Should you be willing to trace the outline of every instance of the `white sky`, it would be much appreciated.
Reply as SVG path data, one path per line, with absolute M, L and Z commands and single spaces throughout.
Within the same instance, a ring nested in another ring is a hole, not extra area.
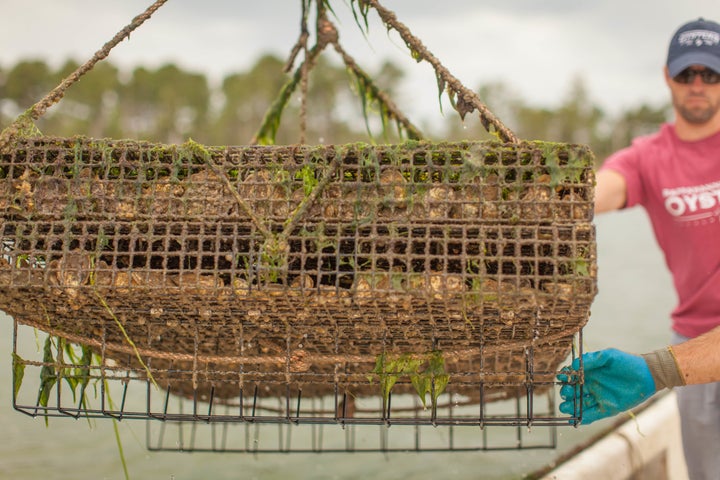
M 482 82 L 501 81 L 532 105 L 551 107 L 561 100 L 572 80 L 579 76 L 585 81 L 594 102 L 610 112 L 645 102 L 659 104 L 668 99 L 661 73 L 670 36 L 680 24 L 701 16 L 720 22 L 720 1 L 712 0 L 384 0 L 380 3 L 391 10 L 464 85 L 475 90 Z M 154 16 L 114 50 L 108 60 L 121 67 L 152 66 L 171 61 L 214 78 L 248 68 L 261 53 L 273 52 L 285 59 L 299 32 L 300 0 L 169 0 Z M 20 59 L 41 58 L 57 66 L 69 58 L 84 62 L 130 20 L 150 5 L 153 0 L 0 0 L 0 66 L 7 68 Z M 414 63 L 398 36 L 388 36 L 372 11 L 368 41 L 364 40 L 350 13 L 349 0 L 333 0 L 342 44 L 368 72 L 390 57 L 406 71 L 408 80 L 404 95 L 396 100 L 408 113 L 439 114 L 434 76 L 430 65 Z

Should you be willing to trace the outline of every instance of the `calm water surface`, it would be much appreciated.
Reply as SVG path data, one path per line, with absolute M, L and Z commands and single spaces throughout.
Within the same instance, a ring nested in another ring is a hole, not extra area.
M 559 428 L 558 449 L 529 450 L 505 452 L 357 454 L 233 454 L 150 452 L 145 447 L 145 424 L 141 421 L 122 421 L 118 425 L 131 479 L 365 479 L 517 479 L 543 466 L 608 425 L 608 419 L 584 428 Z M 662 257 L 653 238 L 644 211 L 636 209 L 627 212 L 607 214 L 597 218 L 599 278 L 599 294 L 593 306 L 591 319 L 584 331 L 585 350 L 593 350 L 612 346 L 639 353 L 664 345 L 669 339 L 669 313 L 675 302 L 675 295 Z M 111 421 L 102 419 L 94 421 L 52 418 L 47 428 L 42 418 L 33 419 L 12 409 L 11 388 L 12 321 L 0 311 L 0 360 L 0 431 L 0 479 L 124 479 Z

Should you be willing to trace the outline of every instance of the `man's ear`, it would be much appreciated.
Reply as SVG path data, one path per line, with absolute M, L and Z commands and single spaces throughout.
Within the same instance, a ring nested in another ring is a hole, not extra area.
M 666 84 L 670 85 L 670 83 L 672 79 L 670 76 L 669 71 L 667 65 L 663 67 L 663 71 Z

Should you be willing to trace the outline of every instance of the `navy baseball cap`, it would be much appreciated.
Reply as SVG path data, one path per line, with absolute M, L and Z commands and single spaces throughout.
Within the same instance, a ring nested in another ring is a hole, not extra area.
M 674 77 L 691 65 L 700 65 L 720 73 L 720 24 L 701 18 L 697 20 L 689 22 L 679 28 L 673 36 L 668 50 L 667 65 L 670 76 Z

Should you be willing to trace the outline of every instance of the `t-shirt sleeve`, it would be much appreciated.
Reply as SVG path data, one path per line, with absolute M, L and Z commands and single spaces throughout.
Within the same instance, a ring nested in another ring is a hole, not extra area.
M 611 170 L 621 174 L 624 178 L 627 185 L 627 194 L 625 208 L 631 207 L 644 202 L 645 196 L 644 187 L 640 173 L 641 163 L 639 156 L 632 147 L 628 147 L 617 152 L 609 157 L 600 168 L 600 170 Z

